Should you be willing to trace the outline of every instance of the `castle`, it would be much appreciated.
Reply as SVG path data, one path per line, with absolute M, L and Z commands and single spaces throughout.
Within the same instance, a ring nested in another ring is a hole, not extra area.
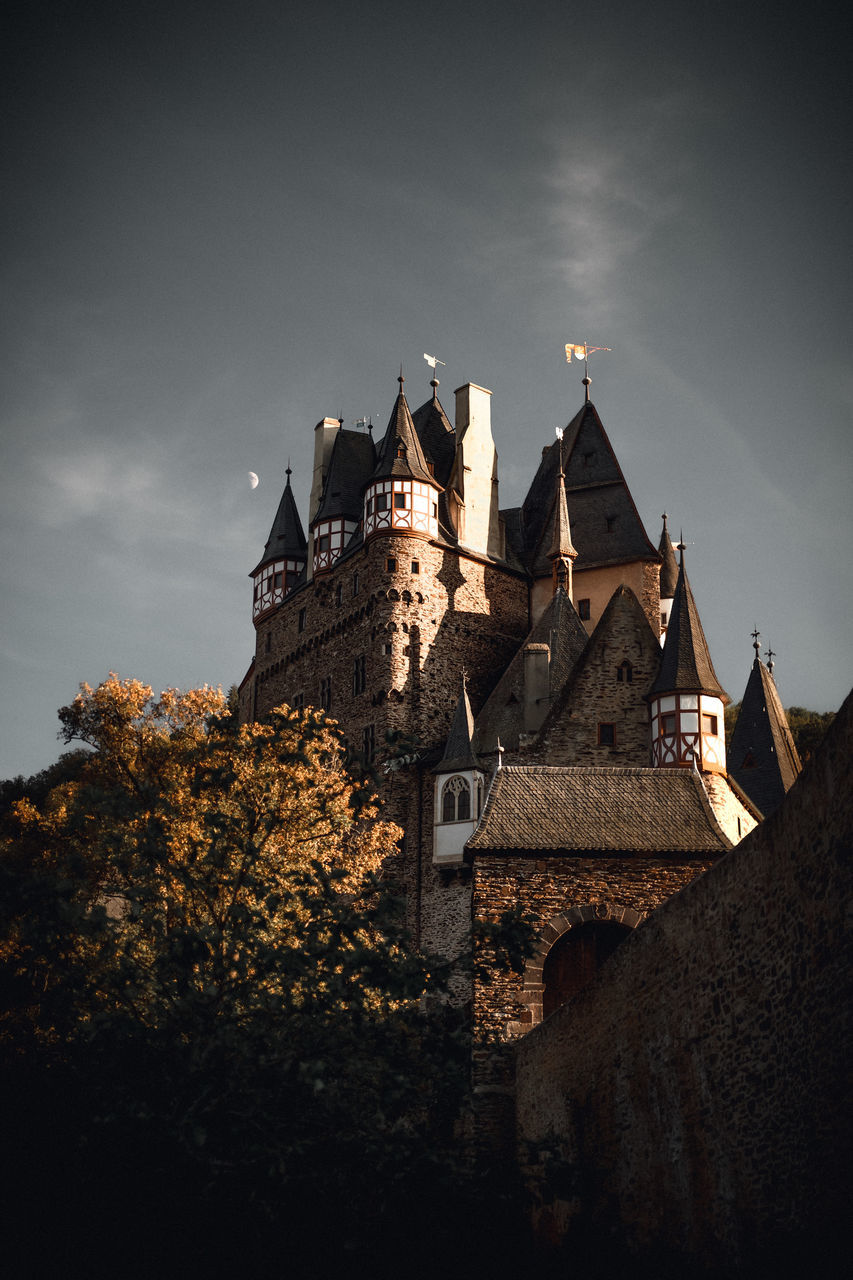
M 406 832 L 388 867 L 404 892 L 415 944 L 450 959 L 465 951 L 473 919 L 492 920 L 519 904 L 537 928 L 537 948 L 523 976 L 504 973 L 468 992 L 478 1024 L 509 1040 L 523 1033 L 584 986 L 632 928 L 743 838 L 764 816 L 757 797 L 776 804 L 800 769 L 771 673 L 758 657 L 737 734 L 737 782 L 727 770 L 724 717 L 728 697 L 717 679 L 680 549 L 678 563 L 664 518 L 658 547 L 649 540 L 586 384 L 586 400 L 563 432 L 544 446 L 522 506 L 501 510 L 490 392 L 469 382 L 455 392 L 455 423 L 444 412 L 433 377 L 431 398 L 412 414 L 401 378 L 386 432 L 375 442 L 370 429 L 327 417 L 314 427 L 314 459 L 306 538 L 287 471 L 284 491 L 263 553 L 252 573 L 256 653 L 240 688 L 241 718 L 257 720 L 279 704 L 322 707 L 339 723 L 351 747 L 379 771 L 389 814 Z

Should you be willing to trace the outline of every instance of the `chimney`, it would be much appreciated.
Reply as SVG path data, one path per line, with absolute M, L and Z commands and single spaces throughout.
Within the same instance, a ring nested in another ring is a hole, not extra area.
M 326 417 L 315 426 L 313 475 L 308 518 L 309 525 L 313 522 L 320 504 L 324 483 L 328 470 L 333 444 L 341 425 L 339 419 Z
M 550 679 L 549 674 L 550 650 L 547 644 L 529 644 L 524 647 L 523 655 L 524 665 L 524 733 L 538 732 L 549 710 Z

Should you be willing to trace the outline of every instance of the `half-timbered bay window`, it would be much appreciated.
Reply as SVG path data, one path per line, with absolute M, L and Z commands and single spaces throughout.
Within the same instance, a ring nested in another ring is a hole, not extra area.
M 369 487 L 366 494 L 364 532 L 366 537 L 381 531 L 403 531 L 421 533 L 430 537 L 438 537 L 437 504 L 437 491 L 428 483 L 408 478 L 391 478 L 377 481 Z

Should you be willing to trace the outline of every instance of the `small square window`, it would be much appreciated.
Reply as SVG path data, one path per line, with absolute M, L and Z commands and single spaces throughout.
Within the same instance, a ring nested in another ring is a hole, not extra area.
M 397 568 L 397 561 L 396 557 L 387 557 L 386 562 L 386 572 L 395 572 Z
M 702 732 L 708 735 L 717 736 L 718 732 L 718 719 L 716 715 L 702 713 Z
M 582 620 L 590 620 L 590 599 L 580 599 L 577 603 L 578 616 Z
M 394 507 L 400 509 L 407 507 L 407 495 L 403 492 L 396 492 L 394 495 Z
M 419 561 L 413 560 L 411 563 L 411 570 L 412 574 L 419 574 Z
M 612 723 L 598 723 L 598 739 L 599 745 L 604 745 L 611 746 L 615 745 L 615 725 Z
M 381 493 L 376 496 L 375 505 L 376 512 L 385 511 L 388 506 L 387 494 Z
M 662 714 L 660 724 L 661 736 L 670 736 L 675 734 L 676 730 L 676 714 L 672 712 Z

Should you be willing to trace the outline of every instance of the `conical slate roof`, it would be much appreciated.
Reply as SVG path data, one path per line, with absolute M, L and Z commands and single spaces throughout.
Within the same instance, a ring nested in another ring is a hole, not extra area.
M 291 468 L 286 469 L 286 483 L 262 557 L 252 572 L 251 577 L 260 568 L 271 561 L 280 559 L 307 560 L 307 543 L 290 484 Z
M 686 573 L 682 546 L 680 567 L 658 675 L 650 691 L 650 695 L 681 691 L 703 692 L 719 697 L 727 704 L 730 700 L 717 679 L 702 626 Z
M 663 523 L 663 528 L 658 549 L 662 559 L 660 575 L 660 599 L 670 599 L 674 597 L 678 576 L 678 567 L 671 540 L 667 527 L 667 517 L 665 513 L 662 517 Z
M 772 674 L 756 654 L 727 754 L 729 774 L 766 817 L 775 811 L 801 771 L 801 764 Z
M 594 404 L 586 403 L 564 431 L 562 450 L 568 513 L 571 520 L 572 539 L 578 553 L 576 570 L 639 559 L 658 562 L 658 553 L 649 540 Z M 555 440 L 545 451 L 521 510 L 521 529 L 526 556 L 534 574 L 540 577 L 551 570 L 550 562 L 537 559 L 546 522 L 552 509 L 558 471 L 561 465 L 559 442 Z
M 375 480 L 393 477 L 407 477 L 427 482 L 437 488 L 441 487 L 430 472 L 412 418 L 402 387 L 404 379 L 400 376 L 400 391 L 395 402 L 385 435 L 379 446 L 376 465 L 371 478 Z
M 456 434 L 436 394 L 413 413 L 412 420 L 426 460 L 433 463 L 435 471 L 435 478 L 442 486 L 446 486 L 454 462 L 456 443 Z
M 375 448 L 371 436 L 361 431 L 341 428 L 336 434 L 329 463 L 329 467 L 318 509 L 313 522 L 338 516 L 345 516 L 358 521 L 362 516 L 362 496 L 364 487 L 370 477 L 375 461 Z
M 463 678 L 463 687 L 455 711 L 453 720 L 443 756 L 433 772 L 442 773 L 470 769 L 480 769 L 481 765 L 477 760 L 472 748 L 472 741 L 474 730 L 474 720 L 465 683 Z

